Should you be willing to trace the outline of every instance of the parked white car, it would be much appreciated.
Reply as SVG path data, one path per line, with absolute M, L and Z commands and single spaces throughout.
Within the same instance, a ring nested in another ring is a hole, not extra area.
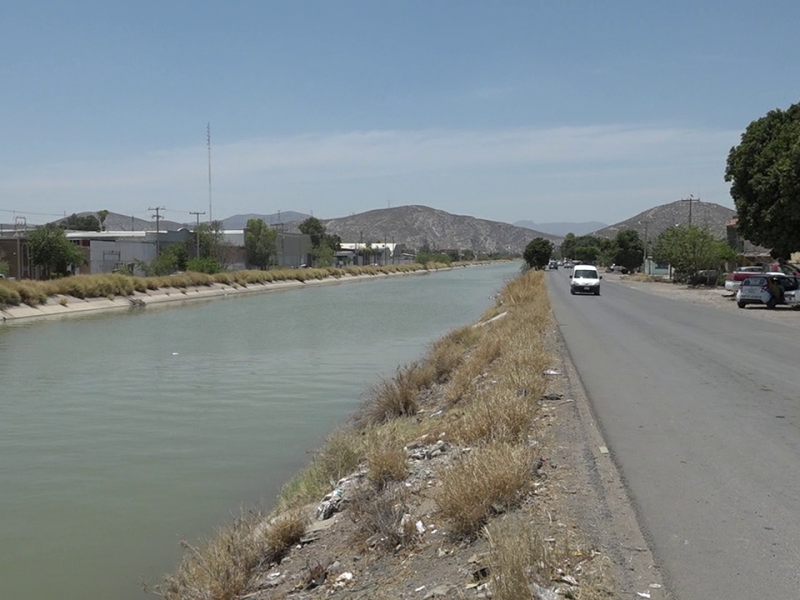
M 741 282 L 741 285 L 736 293 L 736 300 L 739 308 L 745 308 L 747 304 L 763 304 L 772 310 L 779 304 L 789 304 L 790 299 L 794 306 L 796 302 L 796 295 L 800 286 L 800 280 L 796 277 L 790 276 L 777 272 L 768 272 L 749 276 Z
M 602 277 L 598 272 L 596 267 L 592 265 L 583 265 L 579 264 L 574 267 L 570 277 L 570 293 L 574 295 L 577 293 L 590 293 L 600 296 L 600 280 Z

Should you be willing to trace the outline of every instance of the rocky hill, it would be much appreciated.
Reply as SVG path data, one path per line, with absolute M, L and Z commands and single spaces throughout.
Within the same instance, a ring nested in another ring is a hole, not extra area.
M 328 233 L 339 235 L 344 242 L 390 242 L 401 243 L 416 249 L 427 243 L 431 248 L 471 250 L 477 253 L 504 253 L 521 254 L 528 243 L 535 237 L 541 237 L 558 242 L 560 237 L 505 223 L 479 219 L 470 216 L 456 215 L 421 205 L 409 205 L 369 211 L 345 217 L 322 221 Z
M 309 217 L 310 215 L 293 211 L 286 211 L 270 214 L 239 214 L 233 215 L 222 220 L 222 225 L 224 229 L 229 230 L 244 229 L 249 219 L 260 219 L 270 225 L 274 225 L 280 223 L 290 223 L 303 220 Z
M 648 240 L 653 240 L 662 232 L 668 228 L 677 224 L 686 225 L 690 222 L 690 202 L 686 200 L 679 200 L 674 202 L 654 207 L 636 215 L 626 220 L 595 231 L 593 235 L 610 238 L 615 237 L 619 231 L 631 229 L 637 231 L 641 238 L 645 238 L 645 227 Z M 691 201 L 691 224 L 707 227 L 713 235 L 719 239 L 726 239 L 726 223 L 736 216 L 736 212 L 732 209 L 713 203 L 695 200 Z
M 105 220 L 104 225 L 106 231 L 155 231 L 156 227 L 155 219 L 147 220 L 124 214 L 109 212 Z M 161 218 L 159 224 L 160 231 L 167 231 L 176 230 L 187 226 L 187 224 Z M 90 211 L 74 213 L 80 217 L 91 215 L 97 217 L 98 212 Z M 66 219 L 66 218 L 61 218 L 52 222 L 57 225 Z

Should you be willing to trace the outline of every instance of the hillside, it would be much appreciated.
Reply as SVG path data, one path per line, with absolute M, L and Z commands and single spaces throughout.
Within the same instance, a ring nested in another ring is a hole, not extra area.
M 156 227 L 155 219 L 149 220 L 142 219 L 131 216 L 118 213 L 109 212 L 105 220 L 104 226 L 106 231 L 155 231 Z M 162 231 L 175 230 L 187 226 L 186 224 L 161 218 L 158 228 Z M 97 215 L 97 211 L 83 211 L 83 212 L 74 213 L 78 216 Z M 60 224 L 64 218 L 53 221 L 56 225 Z
M 654 207 L 623 221 L 593 232 L 593 235 L 610 238 L 615 237 L 619 231 L 631 229 L 637 231 L 641 238 L 645 238 L 645 228 L 647 228 L 647 238 L 652 241 L 662 232 L 668 228 L 677 224 L 685 225 L 689 224 L 689 201 L 679 200 L 674 202 Z M 736 216 L 736 212 L 732 209 L 714 203 L 695 200 L 691 203 L 691 222 L 696 225 L 708 227 L 711 233 L 719 239 L 726 239 L 726 223 Z
M 527 220 L 514 222 L 514 225 L 543 232 L 562 237 L 567 235 L 569 232 L 579 236 L 587 234 L 608 226 L 607 223 L 594 221 L 582 222 L 557 222 L 537 223 Z
M 289 223 L 304 220 L 310 216 L 306 214 L 293 211 L 287 211 L 267 215 L 263 214 L 239 214 L 233 215 L 222 220 L 223 229 L 229 230 L 244 229 L 249 219 L 260 219 L 270 225 L 281 223 Z
M 411 205 L 374 210 L 350 216 L 322 221 L 328 233 L 339 235 L 344 242 L 390 242 L 401 243 L 416 249 L 427 243 L 431 248 L 471 250 L 477 253 L 506 253 L 521 254 L 528 243 L 536 236 L 558 241 L 560 237 L 509 224 L 453 214 L 419 205 Z

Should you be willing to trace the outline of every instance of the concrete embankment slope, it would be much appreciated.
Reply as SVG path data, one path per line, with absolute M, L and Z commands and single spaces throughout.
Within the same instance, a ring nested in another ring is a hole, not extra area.
M 24 305 L 3 307 L 0 311 L 0 322 L 8 323 L 45 318 L 53 318 L 75 316 L 92 313 L 148 308 L 150 306 L 162 306 L 184 302 L 218 299 L 240 295 L 280 291 L 318 285 L 325 285 L 368 280 L 399 275 L 428 274 L 428 270 L 392 274 L 380 273 L 373 275 L 347 275 L 337 278 L 311 279 L 304 282 L 296 280 L 279 281 L 262 284 L 255 283 L 245 286 L 229 284 L 213 284 L 209 286 L 191 286 L 184 288 L 163 288 L 145 293 L 136 292 L 130 296 L 121 296 L 85 299 L 81 299 L 71 296 L 56 295 L 49 298 L 46 304 L 34 306 Z

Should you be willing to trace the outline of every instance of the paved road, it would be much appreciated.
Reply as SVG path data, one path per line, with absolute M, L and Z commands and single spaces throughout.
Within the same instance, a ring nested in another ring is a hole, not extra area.
M 800 329 L 764 320 L 653 295 L 603 280 L 601 296 L 570 296 L 567 271 L 548 272 L 547 281 L 555 315 L 611 451 L 622 472 L 657 559 L 664 569 L 668 587 L 677 600 L 752 600 L 756 598 L 800 598 Z

